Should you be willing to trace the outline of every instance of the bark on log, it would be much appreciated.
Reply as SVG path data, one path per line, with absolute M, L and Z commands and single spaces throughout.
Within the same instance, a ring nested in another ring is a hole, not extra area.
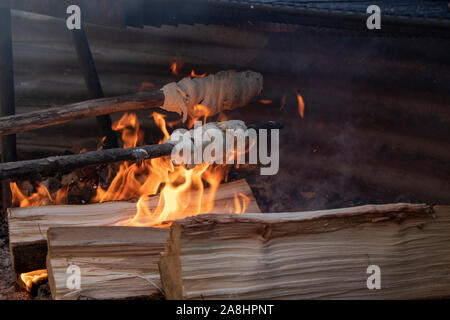
M 8 218 L 10 249 L 12 268 L 15 273 L 22 273 L 45 268 L 45 259 L 47 251 L 47 231 L 50 227 L 93 226 L 110 226 L 124 219 L 134 216 L 136 212 L 136 202 L 117 201 L 85 205 L 61 205 L 37 207 L 12 208 L 8 209 Z M 229 213 L 229 205 L 233 203 L 234 194 L 241 192 L 250 199 L 246 212 L 261 212 L 249 186 L 244 179 L 220 185 L 215 196 L 215 205 L 212 213 Z M 156 208 L 159 200 L 159 195 L 149 198 L 148 205 L 150 209 Z M 208 194 L 210 189 L 205 189 L 204 199 Z M 187 213 L 192 208 L 187 208 Z
M 48 176 L 55 172 L 62 173 L 66 173 L 82 167 L 123 161 L 135 161 L 160 157 L 170 155 L 173 147 L 173 145 L 166 143 L 155 145 L 148 145 L 131 148 L 118 148 L 92 151 L 73 155 L 55 156 L 39 159 L 12 162 L 0 163 L 0 180 L 8 179 L 25 178 L 28 180 L 38 175 Z
M 155 91 L 131 94 L 114 97 L 95 99 L 53 108 L 9 116 L 0 118 L 0 135 L 6 135 L 28 131 L 40 128 L 64 123 L 75 120 L 94 117 L 119 112 L 131 111 L 148 108 L 159 108 L 164 102 L 164 96 L 163 92 L 159 90 Z
M 53 299 L 58 300 L 99 299 L 159 299 L 163 298 L 158 267 L 159 260 L 169 233 L 169 229 L 130 227 L 119 227 L 64 227 L 50 228 L 47 233 L 48 243 L 47 268 L 49 284 Z M 66 285 L 69 275 L 66 270 L 72 265 L 79 268 L 80 274 L 79 290 L 75 285 L 72 290 Z
M 80 154 L 60 156 L 56 156 L 39 159 L 12 162 L 0 163 L 0 180 L 8 179 L 23 178 L 29 179 L 37 175 L 49 175 L 56 172 L 61 173 L 71 172 L 75 169 L 91 165 L 95 165 L 123 161 L 135 161 L 160 157 L 170 155 L 174 145 L 167 143 L 155 145 L 148 145 L 131 148 L 118 148 L 92 151 Z M 263 123 L 249 125 L 248 128 L 259 129 L 281 129 L 284 123 L 270 121 Z
M 163 289 L 167 299 L 413 299 L 450 297 L 450 245 L 450 206 L 435 206 L 433 215 L 431 207 L 419 204 L 412 205 L 402 203 L 310 212 L 272 214 L 220 215 L 203 215 L 176 221 L 171 227 L 170 238 L 160 262 L 160 270 Z M 372 264 L 381 268 L 381 290 L 369 290 L 367 269 Z

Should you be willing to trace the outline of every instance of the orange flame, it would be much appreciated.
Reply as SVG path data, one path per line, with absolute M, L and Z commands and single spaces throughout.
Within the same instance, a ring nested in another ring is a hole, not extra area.
M 175 75 L 178 75 L 180 70 L 182 66 L 182 64 L 178 62 L 173 62 L 170 67 L 171 72 Z
M 23 273 L 20 275 L 21 279 L 25 285 L 27 291 L 30 291 L 33 285 L 38 283 L 43 280 L 47 278 L 47 270 L 45 269 L 39 269 L 41 270 L 37 270 L 26 273 Z
M 36 192 L 32 193 L 28 196 L 23 193 L 15 182 L 10 182 L 10 188 L 12 196 L 12 203 L 14 206 L 27 207 L 38 206 L 42 206 L 50 204 L 62 204 L 66 202 L 68 193 L 69 186 L 64 187 L 57 191 L 54 200 L 53 198 L 48 190 L 45 186 L 38 182 L 36 188 Z
M 250 199 L 245 195 L 239 192 L 237 195 L 235 192 L 233 202 L 233 208 L 230 204 L 226 204 L 226 208 L 227 207 L 230 214 L 235 213 L 233 214 L 238 214 L 245 213 L 247 208 L 250 201 Z M 242 200 L 242 205 L 241 202 L 240 197 Z
M 139 197 L 137 204 L 137 212 L 135 216 L 118 222 L 117 225 L 138 226 L 155 226 L 166 227 L 170 226 L 170 221 L 201 213 L 207 213 L 213 211 L 215 194 L 226 173 L 226 166 L 212 166 L 205 163 L 189 169 L 181 165 L 176 167 L 168 157 L 145 160 L 139 163 L 131 163 L 125 162 L 121 164 L 118 172 L 107 190 L 98 187 L 96 195 L 92 202 L 100 202 L 127 199 Z M 136 136 L 140 134 L 139 124 L 136 118 L 129 115 L 124 115 L 121 120 L 114 124 L 113 128 L 122 130 L 122 135 L 127 146 L 131 147 L 130 142 L 136 143 L 141 140 Z M 156 123 L 165 136 L 159 143 L 166 141 L 169 137 L 164 116 L 155 112 L 152 115 Z M 150 209 L 148 202 L 150 195 L 156 195 L 159 191 L 160 195 L 156 208 Z M 205 119 L 209 111 L 203 107 L 198 107 Z M 209 189 L 205 190 L 204 183 L 208 183 Z M 245 211 L 245 204 L 238 211 Z M 125 134 L 124 130 L 128 130 Z
M 166 227 L 170 226 L 170 221 L 198 214 L 211 212 L 214 208 L 215 195 L 221 182 L 226 177 L 227 169 L 226 165 L 210 165 L 205 163 L 188 168 L 182 165 L 175 166 L 169 156 L 140 161 L 135 163 L 124 162 L 119 166 L 119 170 L 106 190 L 99 185 L 91 202 L 100 202 L 138 198 L 136 215 L 117 223 L 118 225 L 139 226 L 157 226 Z M 38 184 L 36 188 L 36 192 L 27 197 L 22 192 L 15 182 L 10 184 L 13 196 L 13 202 L 20 205 L 21 207 L 63 203 L 67 197 L 69 186 L 65 187 L 59 190 L 53 198 L 45 186 Z M 121 132 L 124 148 L 134 147 L 143 143 L 143 133 L 140 129 L 140 124 L 135 114 L 125 113 L 121 119 L 113 123 L 112 128 Z M 165 116 L 155 112 L 152 115 L 156 124 L 165 136 L 159 143 L 166 141 L 170 136 L 166 126 Z M 239 213 L 245 212 L 249 201 L 245 195 L 241 194 L 242 204 L 237 195 L 234 201 L 234 212 Z M 150 209 L 148 202 L 149 196 L 160 193 L 158 204 Z M 205 123 L 210 112 L 208 108 L 198 105 L 199 117 L 204 117 Z M 209 188 L 205 189 L 204 184 L 208 184 Z
M 161 144 L 170 138 L 170 135 L 166 127 L 165 116 L 156 112 L 153 112 L 152 115 L 156 124 L 162 131 L 164 135 L 164 138 L 158 142 Z
M 304 109 L 305 107 L 304 102 L 302 96 L 298 93 L 297 92 L 298 109 L 300 116 L 303 120 L 304 116 Z
M 239 195 L 234 194 L 235 213 L 239 214 L 245 212 L 248 205 L 250 201 L 248 197 L 245 195 L 241 193 L 237 194 Z M 238 195 L 242 198 L 242 207 L 239 200 Z
M 69 190 L 69 185 L 66 186 L 60 189 L 56 192 L 55 199 L 54 201 L 56 205 L 67 203 L 67 199 Z
M 202 75 L 197 75 L 194 70 L 192 70 L 190 76 L 192 78 L 204 78 L 206 75 L 206 73 L 200 74 Z
M 133 113 L 125 113 L 119 121 L 113 123 L 112 129 L 116 131 L 122 131 L 122 139 L 124 143 L 124 148 L 134 147 L 137 145 L 142 143 L 143 139 L 143 134 L 140 130 L 140 125 L 135 114 Z
M 258 101 L 262 104 L 271 104 L 272 102 L 272 100 L 264 99 L 262 99 Z
M 211 110 L 207 107 L 203 105 L 199 104 L 198 104 L 193 107 L 195 114 L 189 121 L 187 126 L 189 130 L 190 129 L 191 129 L 196 121 L 198 121 L 202 116 L 203 118 L 203 123 L 206 123 L 209 116 L 211 116 Z

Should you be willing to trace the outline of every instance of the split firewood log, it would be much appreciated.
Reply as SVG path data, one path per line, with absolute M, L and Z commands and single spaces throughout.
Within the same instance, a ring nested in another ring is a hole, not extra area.
M 159 265 L 163 289 L 167 299 L 417 299 L 450 297 L 450 206 L 437 206 L 433 208 L 422 204 L 400 204 L 375 205 L 323 211 L 273 214 L 218 215 L 202 215 L 176 221 L 171 227 L 170 237 Z
M 50 228 L 47 233 L 48 243 L 47 268 L 49 285 L 54 300 L 100 299 L 159 299 L 163 298 L 158 267 L 159 260 L 169 233 L 169 229 L 163 229 L 143 227 L 102 226 L 104 227 L 62 227 Z

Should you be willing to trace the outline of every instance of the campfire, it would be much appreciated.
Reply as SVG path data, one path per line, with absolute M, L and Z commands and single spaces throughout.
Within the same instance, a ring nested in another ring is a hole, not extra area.
M 179 113 L 183 120 L 168 123 L 164 114 L 152 111 L 150 116 L 162 137 L 156 145 L 145 146 L 143 129 L 135 113 L 126 113 L 111 126 L 113 130 L 121 134 L 123 149 L 105 149 L 103 145 L 96 151 L 66 156 L 61 159 L 78 168 L 77 160 L 87 155 L 114 156 L 133 149 L 120 164 L 99 164 L 107 182 L 102 184 L 99 177 L 77 177 L 78 181 L 90 181 L 93 194 L 87 204 L 69 204 L 70 193 L 77 187 L 71 172 L 61 176 L 60 188 L 54 189 L 37 181 L 34 185 L 10 183 L 13 204 L 20 208 L 9 208 L 11 261 L 20 283 L 32 294 L 47 280 L 54 299 L 101 299 L 160 298 L 177 299 L 208 298 L 221 299 L 236 295 L 245 299 L 286 297 L 292 294 L 323 297 L 324 292 L 341 297 L 354 297 L 354 285 L 344 286 L 349 295 L 339 293 L 342 288 L 317 285 L 310 290 L 289 280 L 292 274 L 308 274 L 311 265 L 317 273 L 327 273 L 328 267 L 320 263 L 324 257 L 332 257 L 336 252 L 318 244 L 313 250 L 320 258 L 313 257 L 309 268 L 304 263 L 305 253 L 299 254 L 292 241 L 304 241 L 317 234 L 321 242 L 341 246 L 352 235 L 365 247 L 370 247 L 374 239 L 365 237 L 365 232 L 376 232 L 376 241 L 388 244 L 399 223 L 415 226 L 427 224 L 429 232 L 438 232 L 449 223 L 447 208 L 432 208 L 426 205 L 394 204 L 312 212 L 262 215 L 252 191 L 244 179 L 229 181 L 230 162 L 241 168 L 250 166 L 250 157 L 268 158 L 259 150 L 268 140 L 265 135 L 252 134 L 242 121 L 228 120 L 222 112 L 224 105 L 216 101 L 216 109 L 190 101 L 196 90 L 189 81 L 209 78 L 196 76 L 194 70 L 184 86 L 180 80 L 178 90 L 191 90 L 187 101 L 173 99 L 175 84 L 166 85 L 166 109 Z M 196 144 L 203 151 L 231 133 L 232 148 L 214 149 L 212 161 L 201 158 L 200 163 L 190 164 L 188 159 L 198 158 Z M 357 267 L 360 247 L 353 250 L 343 249 L 338 257 Z M 390 291 L 391 297 L 416 297 L 402 285 L 399 289 Z M 250 127 L 264 133 L 269 128 L 281 128 L 277 123 L 268 122 Z M 299 119 L 304 118 L 305 104 L 301 95 L 296 92 Z M 280 268 L 277 261 L 286 261 L 287 271 L 275 276 L 271 271 Z M 168 151 L 149 157 L 147 150 L 168 146 Z M 49 170 L 56 171 L 62 166 L 56 161 L 47 158 Z M 336 272 L 341 282 L 348 276 L 343 269 L 331 272 L 335 282 Z M 37 163 L 42 164 L 42 159 L 23 163 L 26 171 Z M 247 261 L 237 274 L 234 266 L 245 257 Z M 23 176 L 21 162 L 15 164 L 14 171 Z M 277 257 L 260 267 L 259 261 L 273 256 Z M 197 259 L 212 261 L 203 267 L 198 266 Z M 285 249 L 272 252 L 272 242 Z M 361 228 L 361 235 L 350 230 L 350 226 Z M 273 157 L 277 146 L 272 138 L 271 144 Z M 228 289 L 228 281 L 242 284 Z M 244 163 L 237 160 L 247 154 L 249 161 Z M 208 120 L 219 112 L 217 123 Z M 424 240 L 423 246 L 432 245 L 433 240 Z M 440 222 L 436 225 L 432 218 L 436 213 Z M 443 248 L 440 256 L 447 257 L 447 250 Z M 401 250 L 413 250 L 406 243 Z M 404 236 L 407 242 L 415 234 Z M 395 264 L 388 267 L 398 273 Z M 222 271 L 223 276 L 210 283 Z M 256 274 L 265 275 L 257 282 Z M 263 105 L 273 102 L 260 99 Z M 208 244 L 206 252 L 203 248 L 205 240 Z M 203 97 L 194 101 L 201 102 L 207 98 Z M 422 259 L 435 259 L 427 255 Z M 263 248 L 264 253 L 254 254 Z M 437 272 L 446 272 L 444 267 Z
M 114 201 L 128 201 L 137 198 L 133 211 L 131 205 L 125 204 L 131 215 L 117 216 L 111 214 L 108 221 L 92 222 L 92 225 L 101 225 L 164 228 L 168 229 L 175 220 L 207 213 L 219 213 L 242 214 L 249 209 L 253 212 L 260 212 L 252 193 L 245 181 L 226 183 L 229 166 L 225 164 L 202 163 L 191 166 L 181 164 L 175 165 L 169 155 L 135 162 L 121 162 L 118 167 L 112 164 L 103 169 L 108 172 L 109 183 L 105 188 L 99 183 L 91 187 L 95 190 L 95 194 L 88 203 L 98 205 L 102 214 L 107 214 L 110 203 Z M 39 182 L 34 182 L 34 188 L 27 184 L 29 190 L 23 191 L 15 181 L 10 183 L 13 205 L 23 208 L 28 207 L 38 207 L 36 211 L 42 208 L 48 216 L 49 205 L 55 205 L 54 209 L 58 211 L 71 211 L 79 214 L 70 221 L 60 221 L 64 215 L 48 218 L 48 227 L 57 224 L 68 226 L 86 225 L 81 222 L 82 218 L 77 209 L 72 207 L 68 210 L 62 204 L 67 204 L 71 189 L 76 182 L 62 175 L 61 181 L 67 181 L 58 190 L 52 190 Z M 16 272 L 27 270 L 32 265 L 42 265 L 46 252 L 28 252 L 26 243 L 29 236 L 33 233 L 28 230 L 21 236 L 18 229 L 12 237 L 13 266 Z M 120 133 L 124 149 L 135 148 L 144 144 L 144 133 L 141 129 L 140 122 L 135 113 L 125 113 L 120 120 L 113 123 L 112 129 Z M 47 277 L 47 271 L 42 269 L 21 273 L 20 278 L 29 293 Z M 191 107 L 195 116 L 189 120 L 187 127 L 191 129 L 195 121 L 202 120 L 204 125 L 214 112 L 205 105 L 197 104 Z M 163 114 L 153 111 L 150 116 L 164 137 L 157 143 L 167 143 L 170 137 L 169 129 Z M 25 264 L 15 257 L 15 252 L 25 251 L 28 260 Z M 233 160 L 239 156 L 234 148 L 223 156 L 229 160 Z M 218 121 L 225 124 L 227 119 L 225 115 L 221 114 Z M 203 78 L 207 75 L 197 76 L 193 70 L 189 78 Z M 78 179 L 97 181 L 91 177 L 78 177 Z M 11 229 L 14 230 L 13 214 L 11 216 Z M 41 233 L 45 223 L 41 223 L 38 228 Z M 248 145 L 247 152 L 255 146 Z M 20 239 L 14 244 L 16 237 Z M 169 125 L 173 126 L 176 122 Z
M 189 169 L 182 165 L 174 165 L 169 157 L 165 157 L 131 163 L 125 162 L 120 165 L 118 170 L 108 187 L 104 190 L 101 185 L 95 186 L 96 193 L 89 203 L 100 203 L 138 198 L 136 215 L 117 223 L 118 225 L 139 226 L 160 226 L 165 222 L 183 218 L 201 213 L 211 213 L 214 209 L 214 200 L 219 185 L 226 177 L 228 167 L 224 165 L 212 165 L 204 163 Z M 15 182 L 11 182 L 10 186 L 13 199 L 12 204 L 21 207 L 28 207 L 54 204 L 59 205 L 67 202 L 70 184 L 63 186 L 55 192 L 51 193 L 43 184 L 36 182 L 35 191 L 26 196 Z M 135 114 L 125 113 L 121 119 L 113 124 L 113 129 L 121 132 L 123 148 L 130 148 L 143 144 L 143 132 L 140 128 L 140 124 Z M 249 202 L 249 198 L 241 193 L 235 193 L 231 202 L 225 204 L 230 213 L 244 213 Z M 170 137 L 163 115 L 155 112 L 151 115 L 165 137 L 158 143 L 163 143 Z M 151 210 L 148 206 L 149 196 L 160 194 L 159 202 L 156 207 Z M 205 186 L 208 186 L 208 193 L 204 194 Z M 165 223 L 164 227 L 169 227 L 171 223 Z M 204 118 L 205 124 L 208 118 L 205 114 Z M 115 170 L 109 167 L 110 172 Z
M 448 52 L 433 37 L 448 38 L 444 23 L 449 7 L 436 0 L 432 10 L 403 3 L 397 12 L 394 4 L 372 5 L 371 24 L 366 22 L 367 11 L 350 10 L 350 2 L 306 4 L 251 1 L 247 4 L 234 1 L 174 2 L 169 10 L 164 2 L 118 1 L 102 15 L 109 1 L 100 1 L 97 7 L 66 5 L 51 0 L 47 4 L 17 0 L 0 6 L 0 116 L 2 201 L 5 221 L 0 223 L 0 297 L 20 295 L 27 299 L 78 300 L 121 299 L 214 300 L 306 299 L 426 299 L 450 297 L 450 233 L 448 125 Z M 417 25 L 410 25 L 417 11 L 424 16 Z M 39 31 L 39 37 L 30 41 L 29 29 Z M 271 305 L 251 306 L 265 313 Z M 28 5 L 34 7 L 29 15 L 21 12 Z M 73 37 L 67 41 L 56 26 Z M 56 15 L 46 20 L 34 13 Z M 338 28 L 341 19 L 345 19 L 344 28 Z M 181 314 L 190 314 L 183 304 Z M 429 28 L 418 35 L 412 31 Z M 54 2 L 54 9 L 44 8 Z

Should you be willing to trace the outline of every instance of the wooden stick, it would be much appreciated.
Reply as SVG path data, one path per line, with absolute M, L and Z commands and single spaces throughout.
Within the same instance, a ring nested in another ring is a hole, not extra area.
M 95 99 L 53 108 L 3 117 L 0 118 L 0 135 L 6 135 L 28 131 L 40 128 L 64 123 L 75 120 L 100 116 L 112 113 L 130 111 L 148 108 L 159 108 L 164 102 L 164 96 L 163 92 L 159 90 L 155 91 L 131 94 L 113 97 L 99 99 Z
M 450 279 L 448 275 L 450 263 L 450 212 L 450 206 L 437 206 L 433 215 L 431 207 L 419 204 L 403 204 L 376 205 L 325 211 L 271 214 L 219 215 L 203 215 L 176 221 L 171 228 L 170 238 L 160 262 L 160 269 L 163 288 L 167 299 L 416 299 L 450 297 Z M 369 290 L 366 284 L 377 285 L 369 277 L 377 271 L 367 271 L 369 266 L 380 267 L 380 290 Z
M 252 99 L 261 94 L 263 83 L 263 75 L 252 71 L 236 72 L 231 70 L 209 75 L 203 78 L 185 78 L 176 83 L 169 83 L 160 90 L 156 90 L 149 92 L 88 101 L 61 107 L 17 115 L 4 118 L 0 118 L 0 135 L 12 134 L 62 123 L 78 119 L 104 115 L 116 112 L 161 107 L 167 111 L 176 112 L 183 115 L 184 122 L 188 115 L 194 116 L 197 112 L 194 107 L 200 103 L 205 103 L 213 114 L 217 114 L 222 111 L 229 110 L 247 105 Z M 222 97 L 223 102 L 217 100 Z
M 83 205 L 61 205 L 37 207 L 12 208 L 8 209 L 8 217 L 10 248 L 12 266 L 15 273 L 22 273 L 44 268 L 47 249 L 47 230 L 51 227 L 98 226 L 109 226 L 127 218 L 132 217 L 136 214 L 136 203 L 121 201 Z M 215 205 L 212 213 L 229 213 L 229 203 L 233 204 L 234 194 L 241 193 L 248 197 L 250 201 L 246 212 L 260 212 L 251 190 L 244 179 L 220 185 L 215 196 Z M 147 203 L 150 209 L 155 209 L 159 201 L 159 196 L 152 196 Z M 209 189 L 205 189 L 204 199 L 209 195 Z M 187 208 L 185 212 L 190 212 L 194 208 Z
M 156 145 L 148 145 L 131 148 L 118 148 L 93 151 L 74 155 L 56 156 L 38 159 L 23 161 L 0 163 L 0 180 L 8 179 L 25 178 L 28 180 L 38 175 L 49 175 L 55 172 L 62 173 L 73 171 L 74 169 L 81 168 L 86 166 L 110 163 L 122 161 L 135 161 L 160 157 L 170 155 L 174 145 L 167 143 Z M 252 125 L 249 125 L 249 128 L 260 129 L 271 129 L 282 128 L 284 124 L 276 122 L 270 121 L 269 122 Z
M 66 173 L 85 166 L 111 163 L 121 161 L 136 161 L 170 155 L 174 145 L 167 143 L 157 145 L 148 145 L 131 148 L 119 148 L 100 150 L 73 155 L 55 156 L 39 159 L 2 163 L 0 165 L 0 180 L 7 179 L 23 178 L 30 179 L 38 175 L 49 175 L 56 172 L 61 173 Z

